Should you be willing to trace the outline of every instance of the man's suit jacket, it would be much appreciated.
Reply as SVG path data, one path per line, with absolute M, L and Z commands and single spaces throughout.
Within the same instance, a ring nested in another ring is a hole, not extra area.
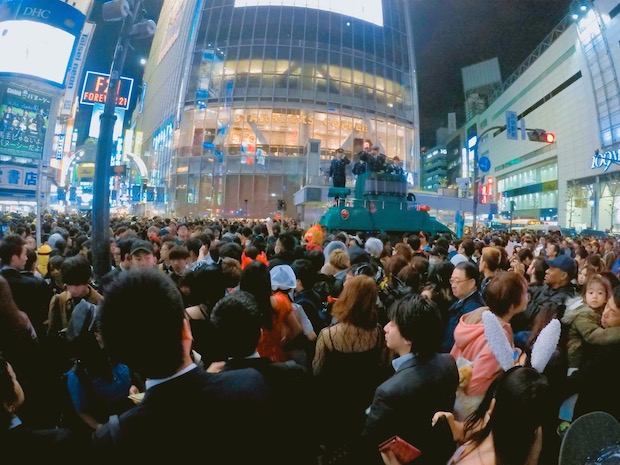
M 377 388 L 367 419 L 362 440 L 369 457 L 373 457 L 374 461 L 369 463 L 382 463 L 378 451 L 378 445 L 392 436 L 396 435 L 420 449 L 423 454 L 416 461 L 417 465 L 433 464 L 447 461 L 442 458 L 441 451 L 435 450 L 435 439 L 432 432 L 431 420 L 436 411 L 452 411 L 454 405 L 459 376 L 455 361 L 449 354 L 436 354 L 426 361 L 416 357 L 407 361 L 387 380 Z
M 118 417 L 113 417 L 93 434 L 94 455 L 99 463 L 115 463 L 110 461 L 122 457 L 139 459 L 141 463 L 158 463 L 164 457 L 193 457 L 198 450 L 206 463 L 246 464 L 251 463 L 268 463 L 267 453 L 273 454 L 273 443 L 266 438 L 278 436 L 272 431 L 266 431 L 262 424 L 268 414 L 269 391 L 263 376 L 256 369 L 242 369 L 214 374 L 205 372 L 200 366 L 189 372 L 148 389 L 141 403 Z
M 3 268 L 0 273 L 8 282 L 14 300 L 19 309 L 27 314 L 39 338 L 43 338 L 46 333 L 44 323 L 47 319 L 50 301 L 53 295 L 53 293 L 43 279 L 34 276 L 30 277 L 13 268 Z

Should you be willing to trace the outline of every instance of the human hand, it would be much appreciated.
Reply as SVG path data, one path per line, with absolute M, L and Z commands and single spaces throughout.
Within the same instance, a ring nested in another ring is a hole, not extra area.
M 385 452 L 381 451 L 380 453 L 384 464 L 387 465 L 402 465 L 401 463 L 396 457 L 393 451 L 392 450 L 388 450 Z
M 131 395 L 135 395 L 140 393 L 139 389 L 134 385 L 131 385 L 129 389 L 129 394 Z
M 209 373 L 219 373 L 223 368 L 226 362 L 222 361 L 218 361 L 220 362 L 212 362 L 206 370 Z

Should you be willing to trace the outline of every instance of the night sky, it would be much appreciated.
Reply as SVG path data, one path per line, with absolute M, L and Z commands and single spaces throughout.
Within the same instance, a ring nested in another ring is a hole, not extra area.
M 457 126 L 464 124 L 464 94 L 462 89 L 461 68 L 495 57 L 499 58 L 503 81 L 515 70 L 563 17 L 569 13 L 570 0 L 404 0 L 414 2 L 414 37 L 418 76 L 421 128 L 421 145 L 429 147 L 435 145 L 435 132 L 438 127 L 447 126 L 447 113 L 457 112 Z M 106 0 L 96 0 L 90 19 L 98 24 L 84 69 L 108 73 L 121 23 L 104 23 L 101 19 L 101 6 Z M 142 71 L 139 58 L 147 57 L 150 44 L 150 39 L 132 42 L 134 49 L 128 53 L 123 75 L 136 78 L 133 100 L 127 120 L 137 99 Z M 82 143 L 90 119 L 91 107 L 81 106 L 76 120 Z M 143 0 L 146 18 L 157 20 L 163 0 Z

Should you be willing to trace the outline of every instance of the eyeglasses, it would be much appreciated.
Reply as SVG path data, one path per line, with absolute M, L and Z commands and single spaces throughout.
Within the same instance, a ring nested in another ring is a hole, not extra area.
M 467 281 L 474 278 L 467 278 L 459 280 L 455 278 L 451 278 L 449 281 L 450 284 L 459 284 L 463 282 Z

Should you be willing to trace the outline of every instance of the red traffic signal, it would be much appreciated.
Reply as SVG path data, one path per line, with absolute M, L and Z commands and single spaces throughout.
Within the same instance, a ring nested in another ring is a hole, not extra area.
M 530 141 L 533 141 L 547 143 L 555 143 L 555 135 L 542 129 L 536 129 L 528 131 L 528 137 Z

